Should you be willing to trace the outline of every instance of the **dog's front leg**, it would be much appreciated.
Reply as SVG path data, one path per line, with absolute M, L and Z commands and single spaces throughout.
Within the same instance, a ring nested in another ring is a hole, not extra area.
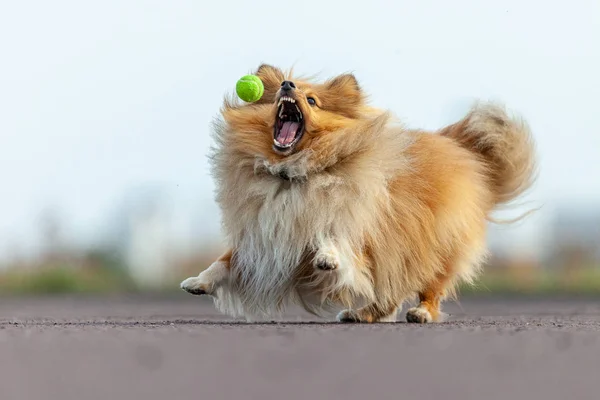
M 317 269 L 325 271 L 332 271 L 340 268 L 340 252 L 335 240 L 330 237 L 325 237 L 318 239 L 315 254 L 313 262 L 313 266 Z
M 180 285 L 181 288 L 189 293 L 196 295 L 213 295 L 220 284 L 229 278 L 232 254 L 232 250 L 229 250 L 221 256 L 205 270 L 200 273 L 197 277 L 191 277 L 183 281 Z

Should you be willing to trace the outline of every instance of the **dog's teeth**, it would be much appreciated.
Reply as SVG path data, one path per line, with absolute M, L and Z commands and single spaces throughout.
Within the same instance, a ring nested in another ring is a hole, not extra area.
M 281 148 L 287 148 L 291 147 L 293 143 L 286 144 L 282 144 L 280 143 L 275 139 L 274 138 L 273 142 L 275 145 Z
M 278 104 L 280 105 L 281 103 L 286 102 L 290 102 L 294 104 L 296 103 L 296 100 L 292 98 L 287 96 L 282 96 L 284 97 L 281 97 Z

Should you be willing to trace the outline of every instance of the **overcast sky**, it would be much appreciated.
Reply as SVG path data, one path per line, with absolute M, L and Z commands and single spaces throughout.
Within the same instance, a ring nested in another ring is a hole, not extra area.
M 35 223 L 44 207 L 57 207 L 66 218 L 71 236 L 83 240 L 94 237 L 130 190 L 154 185 L 168 189 L 171 203 L 185 216 L 193 214 L 205 229 L 217 229 L 218 221 L 205 155 L 209 145 L 208 127 L 226 93 L 232 91 L 237 79 L 263 62 L 325 77 L 352 70 L 378 106 L 390 108 L 411 126 L 435 129 L 462 116 L 473 98 L 495 98 L 527 117 L 537 139 L 541 163 L 540 181 L 527 200 L 547 206 L 541 214 L 502 236 L 534 238 L 556 203 L 592 206 L 600 201 L 600 73 L 600 4 L 599 0 L 560 2 L 509 0 L 493 2 L 459 1 L 213 1 L 29 1 L 0 2 L 0 180 L 3 190 L 0 200 L 0 255 L 17 244 L 25 249 L 37 240 Z

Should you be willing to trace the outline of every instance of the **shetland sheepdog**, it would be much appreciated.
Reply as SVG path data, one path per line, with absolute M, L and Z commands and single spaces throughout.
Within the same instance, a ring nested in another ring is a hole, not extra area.
M 436 132 L 404 128 L 389 112 L 370 106 L 354 74 L 344 74 L 321 83 L 298 77 L 269 65 L 261 65 L 255 72 L 266 88 L 260 101 L 248 104 L 227 97 L 213 131 L 215 144 L 209 157 L 217 189 L 216 193 L 229 250 L 196 277 L 186 279 L 180 285 L 187 293 L 213 295 L 217 308 L 228 315 L 254 320 L 275 317 L 292 304 L 319 316 L 335 311 L 339 322 L 372 322 L 395 321 L 398 310 L 406 300 L 418 298 L 418 304 L 406 313 L 407 322 L 424 323 L 442 320 L 440 302 L 456 294 L 457 283 L 474 281 L 486 256 L 486 229 L 495 208 L 518 197 L 534 183 L 536 169 L 534 143 L 526 122 L 509 115 L 500 104 L 476 103 L 463 119 Z

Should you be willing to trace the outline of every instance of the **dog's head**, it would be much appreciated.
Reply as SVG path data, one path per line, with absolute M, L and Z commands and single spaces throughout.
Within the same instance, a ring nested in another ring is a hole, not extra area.
M 223 117 L 231 131 L 235 133 L 231 143 L 226 145 L 236 146 L 244 153 L 262 157 L 275 162 L 306 149 L 316 150 L 331 143 L 332 136 L 342 135 L 345 130 L 363 122 L 369 117 L 369 109 L 365 104 L 365 96 L 353 74 L 344 74 L 317 84 L 307 79 L 296 78 L 290 73 L 285 73 L 278 68 L 263 64 L 254 72 L 262 81 L 265 88 L 262 98 L 255 103 L 245 104 L 226 100 L 222 111 Z

